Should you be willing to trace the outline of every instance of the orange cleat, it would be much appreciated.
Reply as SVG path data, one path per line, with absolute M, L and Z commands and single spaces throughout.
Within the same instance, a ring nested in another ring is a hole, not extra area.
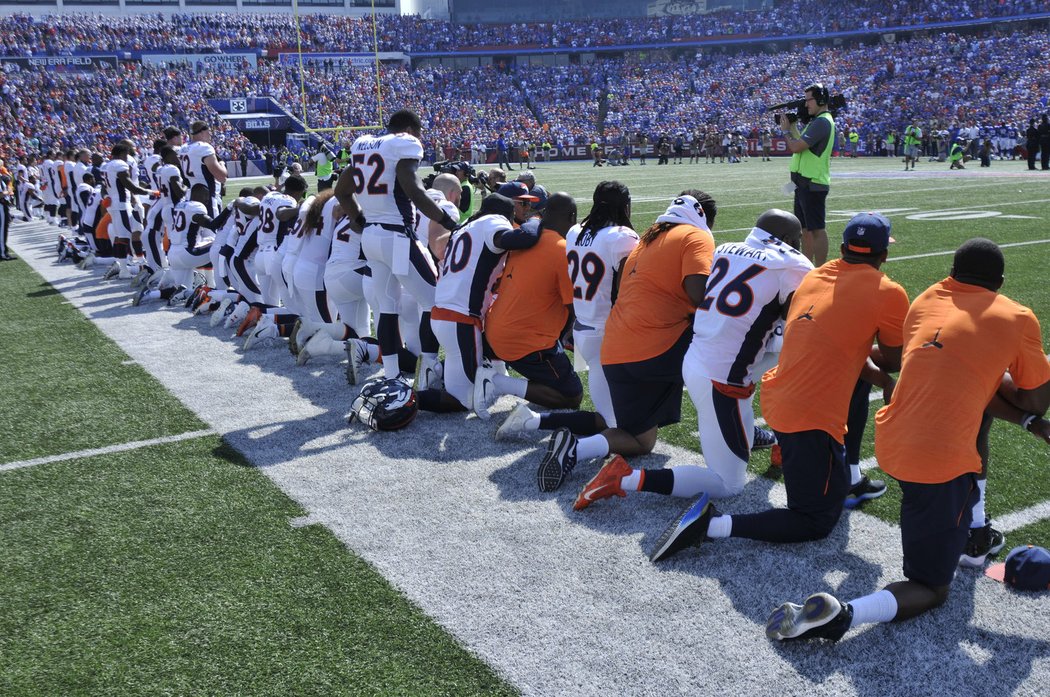
M 239 337 L 243 336 L 248 330 L 255 326 L 263 314 L 262 310 L 253 306 L 250 309 L 236 332 L 236 336 Z
M 613 496 L 625 497 L 626 493 L 621 487 L 621 480 L 632 473 L 632 469 L 623 457 L 615 454 L 584 487 L 573 505 L 574 510 L 579 511 L 586 508 L 595 501 Z
M 778 468 L 782 468 L 782 456 L 781 449 L 779 444 L 774 444 L 772 447 L 770 457 L 771 466 Z

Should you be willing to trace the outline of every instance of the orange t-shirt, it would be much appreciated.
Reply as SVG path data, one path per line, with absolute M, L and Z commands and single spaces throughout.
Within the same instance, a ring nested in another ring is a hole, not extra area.
M 606 365 L 637 362 L 656 357 L 668 351 L 689 327 L 696 308 L 683 288 L 683 281 L 688 275 L 710 275 L 715 245 L 712 234 L 694 226 L 682 224 L 669 229 L 649 244 L 640 242 L 627 258 L 620 283 L 618 295 L 607 322 L 601 350 L 601 364 Z
M 890 405 L 881 408 L 876 416 L 875 449 L 880 468 L 900 480 L 926 484 L 947 482 L 963 474 L 982 470 L 976 443 L 983 413 L 999 386 L 1006 370 L 1020 389 L 1034 389 L 1050 381 L 1050 366 L 1044 353 L 1039 322 L 1031 310 L 993 291 L 949 278 L 930 287 L 916 299 L 905 320 L 905 344 L 901 374 Z
M 488 343 L 499 358 L 508 361 L 517 360 L 528 354 L 553 347 L 565 326 L 568 318 L 568 307 L 573 303 L 573 287 L 569 278 L 565 239 L 555 230 L 543 229 L 536 245 L 528 249 L 509 252 L 503 273 L 498 283 L 496 296 L 485 318 L 484 332 Z
M 789 433 L 817 430 L 828 433 L 841 443 L 847 431 L 846 423 L 850 399 L 876 335 L 884 345 L 897 347 L 903 344 L 902 328 L 908 309 L 908 298 L 903 288 L 871 265 L 837 259 L 809 272 L 795 292 L 788 312 L 783 346 L 778 365 L 763 376 L 761 398 L 762 415 L 774 430 Z

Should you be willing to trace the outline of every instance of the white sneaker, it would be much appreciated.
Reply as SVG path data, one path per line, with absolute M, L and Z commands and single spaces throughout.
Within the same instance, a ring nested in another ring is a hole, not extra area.
M 525 426 L 527 421 L 538 416 L 529 407 L 527 403 L 520 403 L 511 413 L 499 428 L 496 433 L 496 440 L 503 440 L 512 438 L 525 431 Z
M 297 366 L 304 366 L 311 358 L 326 355 L 338 355 L 342 350 L 341 343 L 333 339 L 325 332 L 321 331 L 317 331 L 305 344 L 299 351 L 297 355 L 296 362 Z
M 246 317 L 250 309 L 248 302 L 241 301 L 235 305 L 233 310 L 227 315 L 223 324 L 224 328 L 229 329 L 239 327 Z
M 440 390 L 444 389 L 443 372 L 443 366 L 440 360 L 427 361 L 425 358 L 421 365 L 417 389 L 422 390 L 426 390 L 435 389 Z
M 193 274 L 193 278 L 191 286 L 191 289 L 195 289 L 205 284 L 207 280 L 205 274 L 200 271 L 195 270 Z
M 271 316 L 264 315 L 252 330 L 248 332 L 243 346 L 244 350 L 248 350 L 263 340 L 279 338 L 279 329 Z
M 167 303 L 169 307 L 172 307 L 184 304 L 189 297 L 192 291 L 186 288 L 182 288 L 175 293 L 168 299 Z
M 104 280 L 108 280 L 118 276 L 120 273 L 120 266 L 118 262 L 114 261 L 110 267 L 104 272 L 103 277 Z
M 348 357 L 347 380 L 350 385 L 357 385 L 362 374 L 362 368 L 369 363 L 368 348 L 367 343 L 358 338 L 353 338 L 345 341 L 345 349 Z
M 496 393 L 493 378 L 496 374 L 496 370 L 489 365 L 480 365 L 477 370 L 474 378 L 473 409 L 476 415 L 483 420 L 488 420 L 490 416 L 488 409 L 498 396 Z
M 120 270 L 117 276 L 118 280 L 131 280 L 134 276 L 131 269 L 127 267 Z
M 231 307 L 233 300 L 231 296 L 226 296 L 220 303 L 217 309 L 212 314 L 209 320 L 209 325 L 212 327 L 216 327 L 226 319 L 228 315 L 228 313 L 232 311 Z
M 93 268 L 96 256 L 92 253 L 88 253 L 77 265 L 81 270 L 88 270 Z

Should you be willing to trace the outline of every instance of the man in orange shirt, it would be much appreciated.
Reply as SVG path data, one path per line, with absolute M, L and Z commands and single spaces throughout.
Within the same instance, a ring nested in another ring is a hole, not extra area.
M 487 314 L 484 327 L 485 340 L 497 358 L 504 361 L 524 377 L 518 378 L 500 374 L 488 367 L 479 368 L 475 383 L 475 402 L 479 383 L 487 382 L 496 394 L 513 394 L 534 403 L 554 409 L 575 409 L 580 405 L 583 391 L 582 384 L 560 342 L 569 321 L 573 295 L 566 257 L 565 235 L 576 222 L 577 206 L 573 198 L 565 193 L 556 193 L 548 198 L 540 224 L 540 240 L 533 248 L 511 252 L 499 282 L 496 297 Z
M 899 369 L 904 318 L 909 307 L 905 289 L 878 271 L 888 254 L 890 221 L 877 212 L 855 215 L 843 231 L 842 258 L 827 263 L 807 274 L 793 296 L 785 329 L 784 342 L 778 365 L 762 377 L 761 409 L 781 448 L 788 507 L 747 515 L 718 515 L 705 493 L 663 532 L 650 558 L 655 562 L 704 539 L 734 536 L 773 542 L 799 542 L 826 538 L 839 519 L 851 482 L 844 444 L 850 400 L 860 378 L 892 390 L 892 380 L 884 371 L 867 368 L 873 340 L 877 340 L 886 371 Z
M 978 476 L 986 467 L 987 434 L 994 416 L 1021 424 L 1034 435 L 1050 445 L 1050 423 L 1043 416 L 1050 405 L 1050 366 L 1044 353 L 1039 322 L 1031 310 L 997 293 L 1003 282 L 1004 260 L 1001 250 L 992 241 L 978 238 L 964 243 L 956 252 L 950 277 L 932 286 L 917 298 L 906 316 L 903 368 L 891 402 L 877 412 L 875 448 L 881 467 L 900 482 L 902 493 L 900 523 L 905 581 L 893 583 L 884 589 L 844 604 L 825 592 L 812 595 L 801 606 L 786 602 L 773 612 L 767 623 L 767 637 L 780 640 L 822 638 L 838 641 L 851 627 L 866 623 L 902 621 L 944 604 L 959 561 L 967 545 L 972 508 L 978 498 Z M 1012 379 L 1003 384 L 1006 370 Z
M 607 321 L 601 351 L 601 367 L 607 380 L 617 426 L 579 439 L 566 427 L 552 433 L 546 454 L 536 471 L 539 490 L 548 493 L 560 487 L 577 462 L 604 457 L 611 452 L 626 456 L 647 454 L 653 450 L 659 427 L 679 422 L 683 389 L 682 362 L 692 338 L 692 320 L 697 306 L 703 301 L 715 247 L 711 229 L 718 209 L 715 200 L 707 194 L 694 189 L 683 192 L 641 237 L 638 245 L 627 258 L 613 308 Z

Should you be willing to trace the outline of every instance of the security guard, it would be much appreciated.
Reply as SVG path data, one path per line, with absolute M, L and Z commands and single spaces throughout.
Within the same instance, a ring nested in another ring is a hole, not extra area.
M 802 223 L 802 251 L 817 267 L 827 262 L 828 242 L 825 226 L 826 200 L 830 185 L 830 159 L 835 141 L 835 122 L 828 108 L 830 97 L 829 91 L 821 83 L 815 83 L 806 88 L 805 105 L 811 120 L 803 132 L 799 132 L 797 124 L 789 121 L 787 115 L 781 116 L 781 128 L 785 134 L 787 145 L 792 154 L 790 167 L 791 179 L 795 186 L 794 197 L 794 213 Z

